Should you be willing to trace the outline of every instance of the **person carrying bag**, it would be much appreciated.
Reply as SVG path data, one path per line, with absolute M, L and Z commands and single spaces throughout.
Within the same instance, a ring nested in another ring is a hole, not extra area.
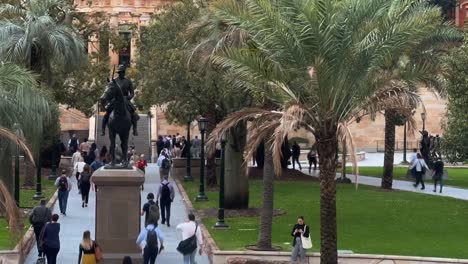
M 182 241 L 178 244 L 177 250 L 183 255 L 184 259 L 184 264 L 195 264 L 195 257 L 197 250 L 197 245 L 200 245 L 199 254 L 201 255 L 203 251 L 202 249 L 203 243 L 202 237 L 200 229 L 198 229 L 198 225 L 195 221 L 195 216 L 191 212 L 188 216 L 188 220 L 184 223 L 179 224 L 176 229 L 181 230 L 182 232 Z

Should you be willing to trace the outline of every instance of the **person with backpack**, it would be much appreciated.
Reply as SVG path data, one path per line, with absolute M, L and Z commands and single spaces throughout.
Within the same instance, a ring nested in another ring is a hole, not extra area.
M 422 157 L 420 153 L 417 153 L 417 157 L 413 162 L 410 167 L 410 171 L 411 169 L 415 175 L 416 181 L 413 185 L 416 189 L 421 182 L 422 186 L 421 190 L 425 190 L 424 177 L 426 170 L 429 170 L 429 168 Z
M 44 252 L 46 256 L 48 264 L 57 264 L 57 256 L 60 250 L 60 240 L 59 236 L 60 230 L 60 225 L 58 222 L 59 217 L 57 214 L 53 214 L 51 218 L 51 222 L 49 222 L 45 225 L 43 230 L 41 233 L 41 243 L 43 247 Z
M 89 194 L 91 186 L 91 176 L 90 167 L 87 163 L 84 167 L 83 171 L 80 175 L 80 185 L 82 200 L 82 208 L 87 207 L 88 207 Z
M 150 219 L 147 226 L 141 231 L 135 243 L 138 245 L 144 244 L 143 255 L 143 264 L 154 264 L 156 260 L 157 256 L 164 248 L 163 244 L 164 238 L 162 231 L 157 227 L 157 222 L 152 219 Z M 159 246 L 158 239 L 160 243 L 160 248 Z
M 46 223 L 51 221 L 52 213 L 50 209 L 46 206 L 46 202 L 47 203 L 45 199 L 41 199 L 40 201 L 40 205 L 35 207 L 29 217 L 29 221 L 33 227 L 36 239 L 38 254 L 38 258 L 43 260 L 43 262 L 45 262 L 44 257 L 45 256 L 43 250 L 41 246 L 40 239 L 41 232 Z
M 164 149 L 159 157 L 157 161 L 157 164 L 159 167 L 160 178 L 161 182 L 163 181 L 165 176 L 169 177 L 169 174 L 171 166 L 171 162 L 168 154 L 166 150 L 167 149 Z
M 76 151 L 80 149 L 78 148 L 79 144 L 79 140 L 76 138 L 76 134 L 73 134 L 71 138 L 69 139 L 68 143 L 68 147 L 69 153 L 73 153 L 72 154 Z M 81 154 L 81 151 L 80 152 Z
M 78 191 L 79 195 L 81 193 L 80 180 L 80 175 L 83 171 L 84 167 L 86 164 L 83 157 L 80 157 L 78 162 L 75 165 L 74 169 L 75 175 L 77 182 Z
M 173 183 L 169 182 L 167 177 L 165 175 L 163 182 L 161 182 L 158 190 L 157 199 L 160 203 L 161 214 L 162 218 L 161 224 L 167 224 L 168 227 L 170 227 L 170 214 L 171 204 L 173 201 L 175 195 Z
M 157 225 L 157 221 L 159 220 L 159 208 L 157 202 L 154 201 L 154 194 L 152 193 L 148 193 L 147 198 L 148 202 L 144 204 L 144 205 L 141 211 L 141 216 L 145 215 L 145 228 L 150 220 Z
M 182 223 L 177 226 L 176 229 L 182 231 L 182 240 L 179 244 L 177 250 L 183 254 L 183 264 L 195 264 L 195 258 L 197 250 L 196 250 L 199 245 L 199 254 L 201 255 L 203 252 L 203 240 L 201 231 L 198 227 L 198 225 L 195 221 L 195 215 L 189 212 L 188 217 L 185 223 Z
M 55 182 L 55 186 L 57 187 L 59 204 L 61 214 L 66 216 L 67 202 L 69 194 L 72 188 L 72 183 L 68 176 L 67 178 L 66 171 L 62 169 L 61 176 L 57 178 Z

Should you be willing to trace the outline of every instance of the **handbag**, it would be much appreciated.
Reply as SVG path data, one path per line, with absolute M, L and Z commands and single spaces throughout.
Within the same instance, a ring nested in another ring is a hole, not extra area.
M 305 249 L 309 249 L 313 247 L 312 242 L 310 236 L 310 232 L 308 237 L 304 237 L 303 235 L 304 233 L 307 228 L 307 226 L 304 227 L 304 231 L 302 234 L 301 232 L 301 237 L 302 247 Z
M 177 251 L 184 255 L 191 253 L 196 250 L 197 246 L 197 241 L 196 234 L 198 227 L 198 225 L 196 225 L 194 235 L 180 242 L 177 248 Z
M 94 247 L 95 254 L 95 258 L 97 262 L 101 261 L 103 258 L 102 250 L 100 246 L 96 243 L 95 244 L 95 249 Z

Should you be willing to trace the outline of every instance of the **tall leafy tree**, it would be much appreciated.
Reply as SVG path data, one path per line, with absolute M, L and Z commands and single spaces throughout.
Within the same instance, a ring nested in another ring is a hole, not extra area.
M 215 62 L 224 67 L 234 76 L 245 82 L 247 89 L 268 94 L 277 94 L 285 108 L 283 118 L 286 124 L 279 127 L 274 133 L 273 154 L 276 172 L 281 172 L 281 144 L 286 134 L 299 126 L 309 127 L 317 140 L 320 169 L 321 263 L 332 264 L 337 262 L 336 189 L 335 179 L 336 173 L 339 128 L 356 117 L 381 110 L 390 104 L 403 104 L 407 99 L 416 95 L 405 89 L 391 85 L 389 77 L 382 73 L 387 62 L 398 59 L 437 28 L 429 22 L 440 17 L 440 11 L 424 1 L 410 0 L 406 1 L 394 0 L 306 0 L 292 1 L 246 0 L 245 4 L 234 0 L 225 0 L 218 4 L 214 10 L 215 14 L 234 28 L 244 31 L 250 39 L 249 46 L 241 48 L 226 48 L 215 58 Z

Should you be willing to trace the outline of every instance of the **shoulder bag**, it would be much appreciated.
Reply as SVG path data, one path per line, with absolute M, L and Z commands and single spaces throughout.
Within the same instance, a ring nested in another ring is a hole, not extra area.
M 103 259 L 103 255 L 101 247 L 95 242 L 94 241 L 94 246 L 95 256 L 96 262 L 98 262 L 102 260 Z
M 309 231 L 309 235 L 308 237 L 304 237 L 303 235 L 306 231 L 307 227 L 306 224 L 304 227 L 304 231 L 305 232 L 301 233 L 301 237 L 302 247 L 305 249 L 309 249 L 313 247 L 312 242 L 310 237 L 310 233 Z
M 181 254 L 186 255 L 191 253 L 196 250 L 197 246 L 197 240 L 196 235 L 198 227 L 197 223 L 196 226 L 194 235 L 180 242 L 177 248 L 177 249 Z

